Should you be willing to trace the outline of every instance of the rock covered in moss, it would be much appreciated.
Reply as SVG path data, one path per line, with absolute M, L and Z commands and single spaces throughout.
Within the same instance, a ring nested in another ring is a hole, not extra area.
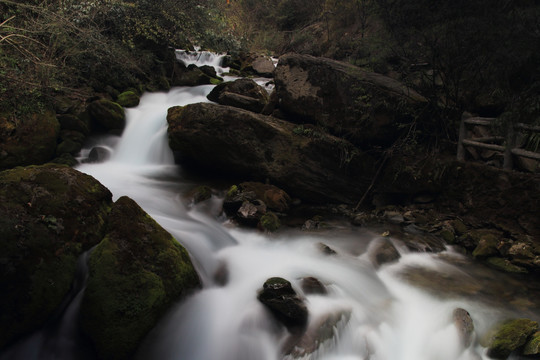
M 50 161 L 54 157 L 60 129 L 59 123 L 53 112 L 47 111 L 43 113 L 35 113 L 14 121 L 6 116 L 0 115 L 0 170 L 11 168 L 16 166 L 37 165 Z
M 117 103 L 104 99 L 91 102 L 88 106 L 87 109 L 95 129 L 108 131 L 111 130 L 123 130 L 126 124 L 124 108 Z
M 540 331 L 538 331 L 532 335 L 527 342 L 524 347 L 522 353 L 527 356 L 540 356 Z
M 308 311 L 306 306 L 303 301 L 292 287 L 291 283 L 287 280 L 279 277 L 273 277 L 266 280 L 262 288 L 258 294 L 258 300 L 266 306 L 279 321 L 291 331 L 304 328 L 307 323 L 308 315 Z
M 128 108 L 138 106 L 140 102 L 140 98 L 138 94 L 136 92 L 132 91 L 126 91 L 118 95 L 117 99 L 117 103 L 123 107 L 127 107 Z
M 83 329 L 91 338 L 100 357 L 104 359 L 127 359 L 133 354 L 141 340 L 156 324 L 158 320 L 172 304 L 200 286 L 200 281 L 186 250 L 132 200 L 127 197 L 121 197 L 115 204 L 111 212 L 107 235 L 91 255 L 89 265 L 89 279 L 81 307 Z
M 259 220 L 258 227 L 264 231 L 273 232 L 277 231 L 281 226 L 281 223 L 278 216 L 274 213 L 270 211 L 263 214 Z
M 70 288 L 75 272 L 77 257 L 84 251 L 101 241 L 105 228 L 106 219 L 112 203 L 110 192 L 94 178 L 66 166 L 48 164 L 43 166 L 34 166 L 14 169 L 0 172 L 0 294 L 0 347 L 20 336 L 41 326 L 50 314 L 58 307 Z
M 487 355 L 496 359 L 506 359 L 511 353 L 525 345 L 529 337 L 535 333 L 538 329 L 538 323 L 528 319 L 513 319 L 499 324 L 490 340 Z
M 241 109 L 209 103 L 200 103 L 169 108 L 167 118 L 168 124 L 169 144 L 172 150 L 179 154 L 178 160 L 196 167 L 260 181 L 267 179 L 273 184 L 299 197 L 315 203 L 329 202 L 353 203 L 362 196 L 371 181 L 374 170 L 374 162 L 372 157 L 360 151 L 348 142 L 321 132 L 316 136 L 295 134 L 295 125 L 272 117 L 256 114 Z
M 212 190 L 209 186 L 201 185 L 191 190 L 187 193 L 187 197 L 194 203 L 192 204 L 196 204 L 209 199 L 212 197 Z

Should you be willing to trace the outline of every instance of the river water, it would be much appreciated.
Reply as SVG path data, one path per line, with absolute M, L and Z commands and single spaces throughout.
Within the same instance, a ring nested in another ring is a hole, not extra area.
M 188 249 L 204 284 L 204 288 L 174 307 L 141 345 L 136 359 L 191 360 L 267 360 L 290 359 L 353 360 L 467 360 L 488 359 L 479 340 L 495 322 L 508 317 L 527 317 L 539 320 L 538 303 L 532 292 L 521 284 L 474 263 L 451 247 L 439 254 L 410 252 L 397 237 L 387 237 L 400 251 L 401 259 L 376 270 L 369 260 L 371 245 L 383 238 L 380 229 L 342 228 L 319 232 L 285 231 L 269 234 L 232 227 L 220 214 L 220 195 L 196 206 L 186 204 L 182 194 L 196 186 L 199 180 L 193 180 L 176 164 L 167 143 L 166 111 L 171 106 L 207 101 L 206 96 L 213 86 L 207 85 L 189 88 L 173 88 L 168 93 L 144 93 L 139 107 L 127 109 L 127 125 L 121 137 L 108 136 L 94 139 L 82 153 L 83 158 L 94 144 L 106 147 L 113 153 L 109 161 L 99 164 L 82 164 L 77 169 L 93 176 L 110 189 L 115 199 L 124 195 L 131 197 Z M 290 346 L 292 336 L 276 322 L 256 297 L 265 280 L 275 276 L 286 278 L 305 299 L 309 312 L 308 334 L 312 334 L 307 353 Z M 65 329 L 57 325 L 53 334 L 49 329 L 39 332 L 2 355 L 0 359 L 58 359 L 93 358 L 80 339 L 72 339 L 81 291 L 68 307 L 61 321 Z M 452 316 L 456 307 L 469 311 L 474 324 L 471 345 L 464 346 Z M 305 294 L 300 282 L 307 277 L 316 277 L 326 288 L 327 294 Z M 334 249 L 338 254 L 331 256 L 321 251 L 321 242 Z M 217 65 L 217 58 L 205 55 L 204 62 Z

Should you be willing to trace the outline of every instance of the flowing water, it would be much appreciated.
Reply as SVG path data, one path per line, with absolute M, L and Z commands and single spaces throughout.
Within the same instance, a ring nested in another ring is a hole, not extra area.
M 198 206 L 185 205 L 182 194 L 196 185 L 175 163 L 166 138 L 166 112 L 169 107 L 204 101 L 212 85 L 189 88 L 175 88 L 166 93 L 144 93 L 138 107 L 127 110 L 127 126 L 121 137 L 104 137 L 96 139 L 81 155 L 85 156 L 93 144 L 108 147 L 113 153 L 106 163 L 80 165 L 78 169 L 95 177 L 112 191 L 115 199 L 124 195 L 131 197 L 188 249 L 204 284 L 203 289 L 176 305 L 146 339 L 137 354 L 136 359 L 221 360 L 267 360 L 290 359 L 353 360 L 465 360 L 488 359 L 479 340 L 492 324 L 507 317 L 524 316 L 538 320 L 538 303 L 522 285 L 475 264 L 450 248 L 440 254 L 412 253 L 396 238 L 390 237 L 402 255 L 398 262 L 375 269 L 369 259 L 371 244 L 381 239 L 380 231 L 350 228 L 344 228 L 320 232 L 285 231 L 272 235 L 230 227 L 221 216 L 219 195 Z M 2 355 L 0 359 L 65 359 L 92 358 L 81 340 L 71 338 L 82 291 L 78 293 L 58 321 L 54 332 L 44 329 Z M 305 299 L 309 312 L 308 336 L 298 340 L 277 323 L 256 297 L 265 280 L 275 276 L 286 278 Z M 471 344 L 464 345 L 452 317 L 455 308 L 465 308 L 471 315 L 475 328 Z M 315 277 L 326 286 L 327 294 L 305 294 L 300 282 L 307 277 Z M 321 242 L 335 250 L 337 255 L 328 255 L 321 251 Z

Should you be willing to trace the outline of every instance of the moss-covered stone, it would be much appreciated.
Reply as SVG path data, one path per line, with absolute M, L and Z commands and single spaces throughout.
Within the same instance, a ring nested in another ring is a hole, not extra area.
M 140 98 L 139 96 L 136 92 L 132 91 L 126 91 L 118 95 L 117 102 L 120 105 L 124 107 L 134 107 L 140 104 Z
M 81 143 L 76 142 L 70 139 L 67 139 L 58 144 L 56 151 L 57 155 L 59 156 L 63 154 L 68 154 L 75 155 L 80 152 L 80 151 L 82 147 Z
M 212 195 L 212 190 L 210 187 L 202 185 L 195 188 L 188 192 L 187 196 L 196 204 L 203 201 L 210 199 Z
M 87 109 L 92 121 L 93 127 L 99 130 L 122 130 L 125 126 L 125 116 L 124 109 L 117 103 L 104 99 L 94 101 L 88 105 Z
M 472 233 L 476 234 L 477 239 L 474 241 L 478 244 L 473 251 L 472 255 L 476 258 L 483 258 L 491 256 L 498 255 L 499 253 L 498 248 L 499 240 L 497 236 L 493 233 L 479 232 L 477 231 Z
M 538 330 L 538 323 L 528 319 L 513 319 L 498 325 L 494 332 L 494 334 L 491 338 L 487 355 L 496 359 L 505 359 L 514 351 L 526 344 L 528 338 Z
M 540 331 L 538 331 L 532 335 L 529 339 L 525 345 L 523 349 L 522 354 L 528 356 L 534 356 L 532 355 L 540 356 Z
M 82 252 L 101 241 L 104 232 L 106 218 L 112 204 L 111 193 L 95 179 L 66 166 L 49 164 L 42 166 L 22 167 L 0 172 L 0 294 L 0 348 L 22 335 L 38 328 L 59 305 L 69 290 L 74 276 L 77 258 Z
M 200 286 L 200 281 L 187 252 L 178 242 L 148 215 L 130 198 L 122 197 L 115 203 L 109 218 L 108 234 L 91 255 L 89 264 L 90 274 L 81 309 L 83 329 L 91 338 L 100 357 L 104 359 L 123 359 L 130 358 L 142 339 L 155 325 L 162 314 L 174 303 L 196 288 Z
M 15 124 L 11 118 L 0 116 L 0 170 L 11 168 L 16 166 L 37 165 L 42 164 L 50 160 L 54 157 L 58 135 L 60 130 L 59 124 L 53 112 L 31 114 L 23 119 L 17 119 Z
M 508 259 L 506 259 L 499 257 L 490 257 L 485 260 L 488 265 L 498 270 L 510 273 L 528 273 L 527 269 L 524 268 L 511 263 Z
M 57 116 L 60 126 L 62 130 L 70 130 L 79 132 L 85 134 L 83 135 L 88 135 L 90 131 L 89 128 L 89 124 L 81 118 L 75 115 L 71 114 L 65 114 Z
M 270 232 L 274 232 L 278 230 L 281 226 L 280 220 L 276 214 L 270 211 L 269 211 L 260 218 L 258 225 L 259 228 Z

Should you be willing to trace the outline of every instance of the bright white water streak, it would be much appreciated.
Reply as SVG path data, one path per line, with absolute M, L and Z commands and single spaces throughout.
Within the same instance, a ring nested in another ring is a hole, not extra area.
M 188 249 L 203 280 L 204 288 L 173 308 L 145 341 L 137 355 L 137 359 L 218 360 L 267 360 L 292 359 L 282 352 L 289 340 L 288 332 L 278 325 L 255 297 L 267 277 L 280 276 L 290 280 L 297 291 L 305 297 L 310 315 L 308 333 L 314 333 L 327 318 L 339 319 L 329 325 L 331 335 L 321 339 L 313 353 L 295 356 L 300 359 L 347 360 L 466 360 L 488 359 L 477 341 L 493 323 L 507 316 L 523 315 L 508 305 L 502 305 L 483 295 L 466 297 L 455 295 L 433 296 L 405 282 L 400 274 L 409 268 L 420 268 L 423 274 L 439 273 L 443 279 L 454 278 L 465 287 L 471 279 L 464 269 L 467 259 L 449 250 L 443 254 L 450 262 L 438 255 L 410 253 L 399 245 L 402 257 L 398 263 L 374 269 L 365 250 L 369 242 L 380 237 L 368 231 L 331 231 L 319 234 L 292 232 L 274 236 L 229 228 L 217 221 L 219 199 L 213 198 L 210 212 L 196 208 L 186 208 L 179 194 L 195 186 L 182 176 L 182 170 L 174 164 L 166 139 L 166 112 L 170 106 L 204 101 L 212 86 L 201 86 L 192 88 L 176 88 L 167 93 L 145 94 L 137 108 L 127 110 L 127 127 L 120 139 L 108 138 L 96 139 L 96 145 L 102 143 L 114 150 L 110 161 L 100 164 L 83 164 L 78 169 L 95 177 L 112 191 L 115 199 L 123 195 L 129 195 Z M 474 322 L 476 339 L 470 347 L 464 349 L 452 320 L 453 310 L 459 307 L 468 310 Z M 37 348 L 27 351 L 4 354 L 0 359 L 61 359 L 82 358 L 83 354 L 64 356 L 54 348 L 63 346 L 64 339 L 58 339 L 47 355 Z M 300 285 L 302 277 L 317 277 L 327 287 L 328 295 L 304 294 Z M 337 250 L 338 255 L 328 256 L 320 252 L 320 241 Z M 494 284 L 477 280 L 474 285 L 489 288 Z M 216 280 L 216 273 L 227 279 L 224 284 Z M 41 346 L 34 341 L 23 346 Z

